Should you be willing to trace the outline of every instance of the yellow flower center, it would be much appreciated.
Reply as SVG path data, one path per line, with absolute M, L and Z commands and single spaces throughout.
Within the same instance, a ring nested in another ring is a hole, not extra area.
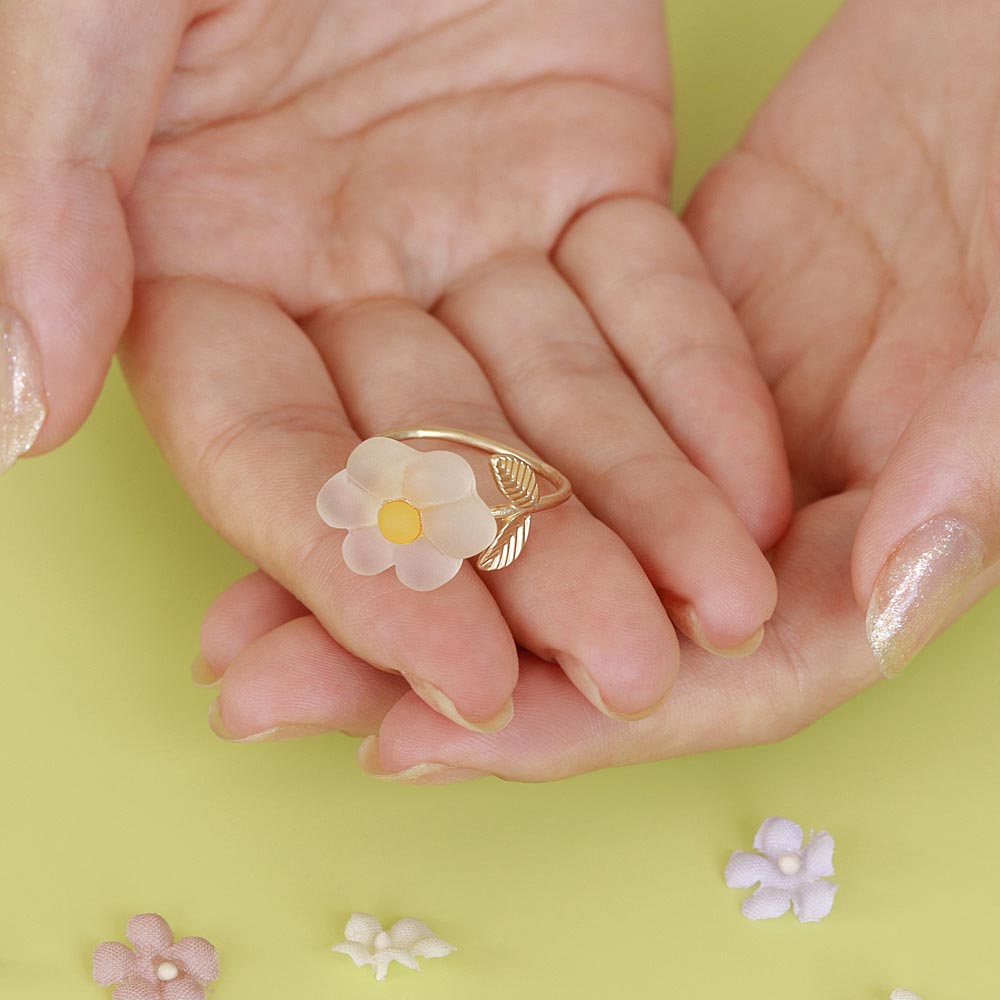
M 395 544 L 408 544 L 419 538 L 422 528 L 420 511 L 406 500 L 398 499 L 385 502 L 381 507 L 378 514 L 378 525 L 381 532 L 386 539 Z

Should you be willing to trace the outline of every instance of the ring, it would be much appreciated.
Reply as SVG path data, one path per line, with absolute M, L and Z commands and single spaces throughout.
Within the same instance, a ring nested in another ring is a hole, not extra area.
M 448 583 L 458 572 L 464 559 L 478 555 L 477 566 L 486 572 L 506 568 L 519 557 L 527 540 L 532 516 L 564 503 L 573 493 L 569 480 L 553 466 L 529 454 L 473 433 L 447 428 L 422 427 L 391 430 L 363 441 L 349 455 L 345 469 L 332 476 L 320 490 L 315 504 L 320 517 L 328 526 L 349 531 L 342 548 L 345 564 L 355 573 L 372 576 L 394 566 L 399 580 L 410 589 L 427 592 Z M 478 494 L 474 470 L 465 459 L 451 451 L 419 451 L 402 442 L 413 439 L 433 439 L 468 446 L 490 454 L 491 475 L 504 502 L 490 507 Z M 538 482 L 541 476 L 554 488 L 542 496 Z

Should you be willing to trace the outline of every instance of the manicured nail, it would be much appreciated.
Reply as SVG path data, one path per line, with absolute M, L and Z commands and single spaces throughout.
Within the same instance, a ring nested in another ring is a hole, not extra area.
M 721 647 L 712 643 L 707 637 L 692 604 L 683 604 L 669 606 L 671 619 L 681 632 L 699 646 L 709 652 L 720 657 L 732 659 L 746 657 L 756 652 L 763 640 L 766 626 L 760 626 L 749 638 L 734 647 Z
M 885 678 L 895 678 L 932 637 L 943 623 L 951 609 L 970 583 L 984 569 L 985 548 L 979 534 L 969 526 L 951 517 L 941 516 L 929 520 L 909 534 L 890 555 L 877 578 L 867 613 L 868 639 Z
M 218 699 L 210 705 L 208 716 L 210 728 L 221 739 L 230 743 L 256 743 L 285 741 L 307 736 L 323 734 L 329 732 L 329 728 L 310 724 L 292 723 L 280 723 L 262 731 L 243 736 L 236 736 L 229 731 L 222 719 Z
M 216 686 L 221 683 L 222 677 L 214 672 L 203 655 L 199 653 L 190 666 L 191 677 L 194 684 L 199 687 L 206 688 L 211 688 Z
M 40 357 L 37 347 L 25 323 L 11 310 L 0 306 L 0 472 L 6 471 L 33 446 L 47 414 Z
M 399 772 L 390 773 L 382 772 L 379 760 L 377 736 L 369 736 L 361 744 L 358 751 L 358 762 L 363 773 L 382 781 L 415 785 L 428 784 L 440 785 L 464 782 L 490 776 L 489 772 L 478 769 L 461 767 L 431 762 L 419 763 Z
M 492 718 L 482 721 L 469 720 L 459 713 L 453 701 L 438 688 L 429 682 L 411 674 L 402 674 L 416 693 L 428 704 L 442 715 L 459 725 L 474 732 L 491 733 L 502 730 L 511 722 L 514 712 L 513 701 L 509 698 L 501 710 Z
M 608 717 L 617 721 L 630 722 L 640 721 L 654 714 L 664 705 L 670 694 L 670 688 L 651 705 L 636 711 L 624 712 L 608 704 L 589 671 L 575 658 L 563 654 L 558 657 L 558 663 L 573 683 L 596 708 Z

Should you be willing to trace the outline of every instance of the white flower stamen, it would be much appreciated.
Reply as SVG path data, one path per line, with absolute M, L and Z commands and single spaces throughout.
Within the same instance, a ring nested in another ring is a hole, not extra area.
M 156 975 L 158 980 L 162 982 L 169 982 L 177 979 L 179 975 L 180 971 L 178 967 L 175 963 L 168 961 L 164 961 L 157 966 Z
M 799 874 L 802 867 L 802 860 L 800 855 L 796 852 L 783 852 L 778 858 L 777 863 L 778 867 L 783 874 L 791 876 Z

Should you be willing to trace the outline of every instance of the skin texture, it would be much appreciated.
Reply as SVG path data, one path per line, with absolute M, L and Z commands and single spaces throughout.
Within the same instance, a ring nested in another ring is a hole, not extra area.
M 50 221 L 24 191 L 88 210 L 107 229 L 102 239 L 25 270 L 41 288 L 59 267 L 100 284 L 95 317 L 76 320 L 75 338 L 107 359 L 109 326 L 129 311 L 120 275 L 135 263 L 138 284 L 122 362 L 154 436 L 206 517 L 268 573 L 245 583 L 246 613 L 235 590 L 207 618 L 202 641 L 209 667 L 223 678 L 217 715 L 230 736 L 298 735 L 297 725 L 381 734 L 361 754 L 367 771 L 441 782 L 485 772 L 526 781 L 789 735 L 878 677 L 862 614 L 884 560 L 908 530 L 943 512 L 963 519 L 982 535 L 991 564 L 997 545 L 997 320 L 989 310 L 998 257 L 994 154 L 999 39 L 986 31 L 995 3 L 849 4 L 763 109 L 741 147 L 707 179 L 687 214 L 696 245 L 665 207 L 672 148 L 665 48 L 657 3 L 623 5 L 426 3 L 416 15 L 376 17 L 360 3 L 235 3 L 219 9 L 163 7 L 142 58 L 124 43 L 107 58 L 132 85 L 102 129 L 83 129 L 79 117 L 40 137 L 6 198 Z M 359 580 L 339 564 L 339 538 L 309 517 L 312 497 L 361 437 L 401 423 L 449 423 L 533 447 L 571 475 L 580 501 L 546 517 L 518 565 L 481 581 L 469 566 L 441 593 L 408 596 L 387 576 Z M 40 339 L 52 399 L 41 447 L 66 437 L 96 391 L 101 371 L 60 394 L 57 337 L 37 294 L 17 303 Z M 680 657 L 663 601 L 686 631 L 717 650 L 752 645 L 760 624 L 771 618 L 760 650 L 737 665 L 681 639 Z M 795 487 L 795 515 L 786 534 L 791 497 L 773 396 Z M 994 582 L 992 570 L 977 581 L 966 602 Z
M 410 694 L 398 701 L 360 755 L 365 770 L 405 781 L 443 783 L 490 773 L 517 780 L 549 780 L 593 769 L 787 737 L 880 677 L 865 635 L 864 614 L 879 568 L 909 530 L 940 514 L 962 518 L 984 539 L 988 566 L 951 612 L 951 619 L 997 582 L 997 499 L 998 325 L 995 304 L 998 218 L 997 117 L 1000 81 L 990 70 L 1000 55 L 1000 36 L 982 32 L 995 5 L 922 3 L 917 17 L 911 4 L 848 4 L 763 108 L 741 145 L 704 181 L 685 218 L 746 331 L 778 406 L 795 484 L 797 513 L 773 555 L 780 600 L 759 652 L 734 666 L 684 642 L 680 676 L 665 707 L 647 720 L 627 725 L 600 717 L 551 667 L 524 655 L 512 723 L 502 734 L 471 735 L 434 716 Z
M 425 781 L 450 781 L 450 772 L 407 772 L 422 759 L 524 780 L 566 776 L 599 767 L 784 737 L 879 677 L 865 638 L 863 614 L 880 568 L 900 539 L 935 515 L 955 516 L 972 527 L 985 544 L 987 569 L 970 585 L 950 618 L 996 583 L 1000 493 L 996 414 L 1000 411 L 1000 320 L 995 299 L 1000 225 L 1000 171 L 997 160 L 1000 40 L 994 3 L 849 3 L 767 102 L 741 144 L 703 183 L 685 217 L 717 280 L 738 314 L 778 405 L 798 500 L 791 528 L 773 553 L 780 600 L 763 646 L 736 671 L 690 647 L 682 649 L 682 671 L 672 697 L 660 714 L 630 727 L 592 718 L 565 684 L 539 664 L 526 666 L 518 692 L 515 722 L 506 733 L 473 739 L 447 731 L 406 698 L 386 717 L 378 745 L 368 744 L 361 760 L 370 769 Z
M 111 4 L 64 11 L 81 50 L 70 77 L 78 84 L 98 62 L 101 92 L 78 101 L 93 124 L 75 118 L 37 136 L 19 168 L 37 193 L 42 162 L 107 227 L 69 261 L 37 255 L 23 280 L 57 282 L 60 265 L 100 286 L 104 313 L 73 335 L 108 352 L 107 326 L 132 311 L 120 356 L 136 400 L 163 452 L 206 518 L 314 615 L 346 657 L 404 676 L 427 703 L 469 729 L 495 730 L 508 722 L 520 648 L 559 665 L 601 712 L 639 718 L 659 706 L 677 676 L 678 646 L 665 603 L 688 630 L 695 618 L 706 642 L 725 650 L 742 648 L 770 616 L 776 599 L 773 572 L 762 554 L 788 522 L 790 489 L 773 405 L 737 323 L 680 223 L 666 207 L 672 151 L 668 63 L 659 4 L 636 0 L 624 5 L 436 2 L 418 5 L 245 0 L 223 5 L 159 5 L 157 15 Z M 578 494 L 533 534 L 530 556 L 503 573 L 480 576 L 468 564 L 447 588 L 425 595 L 406 591 L 390 573 L 364 579 L 346 571 L 339 552 L 343 537 L 315 517 L 314 495 L 362 438 L 395 425 L 457 425 L 536 450 L 569 474 Z M 50 389 L 50 416 L 39 447 L 63 438 L 100 382 L 78 378 L 72 407 L 60 331 L 26 294 L 18 304 L 41 345 Z M 35 46 L 9 44 L 28 75 L 45 30 L 62 39 L 68 31 L 14 5 L 15 28 Z M 226 681 L 220 717 L 233 732 L 247 722 Z M 113 14 L 119 31 L 89 54 Z M 21 119 L 6 124 L 8 143 L 27 129 Z M 30 250 L 28 228 L 6 236 Z M 135 269 L 133 300 L 119 279 Z

